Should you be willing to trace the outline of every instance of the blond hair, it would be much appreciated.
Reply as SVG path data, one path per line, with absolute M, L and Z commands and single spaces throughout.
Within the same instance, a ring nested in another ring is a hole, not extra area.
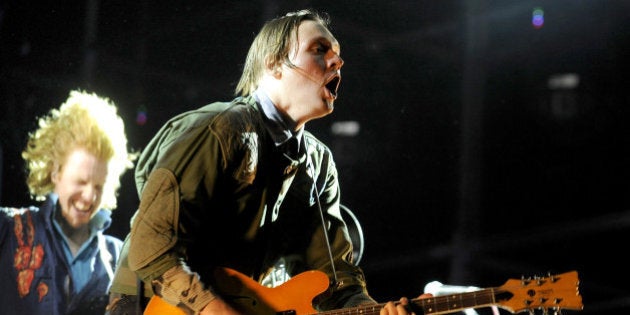
M 43 200 L 46 195 L 54 191 L 54 184 L 52 180 L 52 174 L 60 170 L 64 165 L 69 154 L 78 147 L 85 150 L 108 163 L 108 173 L 104 187 L 100 207 L 112 210 L 117 207 L 117 192 L 120 186 L 120 178 L 127 169 L 131 169 L 137 154 L 128 152 L 127 147 L 127 139 L 122 118 L 117 113 L 117 108 L 109 99 L 100 97 L 95 94 L 76 90 L 70 92 L 68 99 L 57 109 L 53 109 L 46 115 L 39 119 L 39 128 L 29 134 L 26 148 L 22 153 L 28 172 L 27 183 L 31 195 L 37 200 Z

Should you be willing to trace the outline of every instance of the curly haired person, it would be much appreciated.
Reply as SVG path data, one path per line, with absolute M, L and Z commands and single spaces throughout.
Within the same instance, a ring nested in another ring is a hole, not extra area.
M 27 144 L 22 154 L 28 172 L 27 181 L 31 196 L 40 205 L 23 207 L 0 207 L 0 282 L 2 286 L 0 297 L 0 314 L 58 315 L 63 314 L 103 314 L 107 303 L 107 296 L 122 243 L 120 239 L 103 233 L 111 225 L 111 211 L 117 207 L 117 192 L 120 186 L 120 178 L 125 171 L 132 168 L 136 155 L 127 150 L 127 140 L 123 121 L 112 102 L 95 94 L 77 90 L 71 92 L 64 103 L 39 119 L 38 129 L 29 134 Z

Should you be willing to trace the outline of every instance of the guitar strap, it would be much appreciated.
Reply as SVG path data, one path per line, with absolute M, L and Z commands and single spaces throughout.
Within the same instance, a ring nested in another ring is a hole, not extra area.
M 333 282 L 330 287 L 336 287 L 338 282 L 335 265 L 329 238 L 328 234 L 327 227 L 324 215 L 319 196 L 319 191 L 318 191 L 315 173 L 315 168 L 310 156 L 309 152 L 309 148 L 305 137 L 303 136 L 302 143 L 304 143 L 306 154 L 307 171 L 311 177 L 313 181 L 313 185 L 316 203 L 318 208 L 324 236 L 328 254 L 331 265 L 331 270 L 333 274 Z

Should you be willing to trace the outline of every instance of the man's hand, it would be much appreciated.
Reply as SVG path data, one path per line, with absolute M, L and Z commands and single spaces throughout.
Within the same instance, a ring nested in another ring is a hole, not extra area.
M 387 302 L 380 312 L 380 315 L 417 315 L 412 310 L 409 304 L 409 299 L 403 296 L 398 303 L 392 302 L 394 301 Z M 429 298 L 433 296 L 432 294 L 422 294 L 417 298 Z

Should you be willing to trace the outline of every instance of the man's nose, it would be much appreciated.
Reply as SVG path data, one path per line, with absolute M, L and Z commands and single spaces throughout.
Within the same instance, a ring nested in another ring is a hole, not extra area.
M 339 70 L 343 65 L 344 64 L 344 60 L 341 58 L 339 54 L 335 53 L 332 59 L 332 63 L 331 66 L 335 69 Z
M 98 195 L 98 191 L 96 188 L 88 186 L 83 190 L 82 197 L 84 202 L 92 204 L 90 203 L 92 203 L 96 200 Z

